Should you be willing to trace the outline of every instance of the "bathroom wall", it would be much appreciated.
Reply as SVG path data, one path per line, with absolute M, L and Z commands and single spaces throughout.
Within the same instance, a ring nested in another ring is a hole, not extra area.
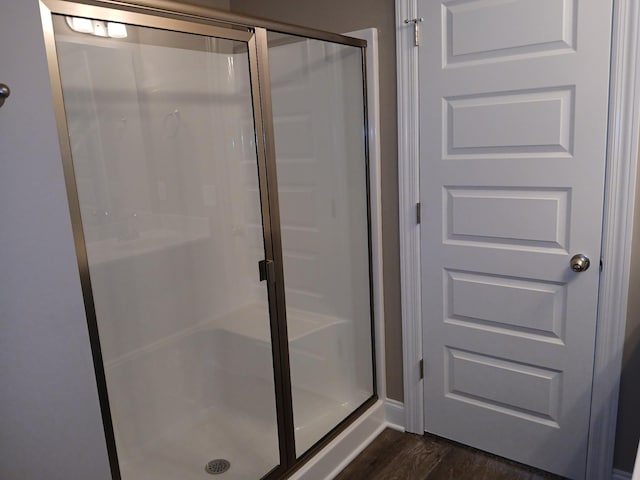
M 201 6 L 223 10 L 230 10 L 230 0 L 190 0 L 187 2 L 186 0 L 182 3 L 188 3 Z
M 617 468 L 630 472 L 633 468 L 640 439 L 640 297 L 640 289 L 640 168 L 636 185 L 636 197 L 634 217 L 634 225 L 630 280 L 626 330 L 625 335 L 625 344 L 623 356 L 621 384 L 616 439 L 615 464 Z
M 0 45 L 15 47 L 0 49 L 0 82 L 11 86 L 11 96 L 0 110 L 0 266 L 0 383 L 0 479 L 40 480 L 44 478 L 106 480 L 111 478 L 109 468 L 70 221 L 46 61 L 38 0 L 4 3 L 0 23 Z

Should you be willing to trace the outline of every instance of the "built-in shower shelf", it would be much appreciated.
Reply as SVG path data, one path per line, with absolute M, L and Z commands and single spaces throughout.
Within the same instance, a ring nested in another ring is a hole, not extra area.
M 258 303 L 246 306 L 227 315 L 215 323 L 217 327 L 232 333 L 264 342 L 270 342 L 270 326 L 267 304 Z M 288 308 L 287 313 L 287 325 L 289 342 L 294 342 L 301 338 L 330 326 L 345 322 L 343 320 L 310 312 Z

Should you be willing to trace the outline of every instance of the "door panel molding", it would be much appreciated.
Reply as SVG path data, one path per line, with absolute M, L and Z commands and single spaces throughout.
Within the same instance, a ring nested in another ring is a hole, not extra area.
M 640 6 L 632 0 L 614 0 L 609 106 L 609 121 L 602 247 L 602 257 L 604 261 L 599 293 L 598 320 L 607 318 L 607 322 L 598 322 L 587 464 L 587 479 L 608 478 L 612 473 L 619 385 L 628 293 L 639 132 L 640 72 L 637 66 L 640 60 Z M 422 357 L 421 286 L 420 269 L 420 226 L 416 223 L 415 210 L 419 197 L 418 50 L 414 45 L 413 25 L 404 22 L 417 17 L 417 0 L 396 0 L 396 34 L 399 144 L 398 153 L 400 247 L 405 427 L 408 432 L 422 434 L 424 429 L 423 382 L 419 374 L 419 362 Z

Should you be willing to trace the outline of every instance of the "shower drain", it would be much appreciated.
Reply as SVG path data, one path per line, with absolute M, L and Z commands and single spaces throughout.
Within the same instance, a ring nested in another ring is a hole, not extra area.
M 205 467 L 205 471 L 210 474 L 214 475 L 216 474 L 220 474 L 224 473 L 229 470 L 230 466 L 230 462 L 225 459 L 215 459 L 210 461 L 209 461 Z

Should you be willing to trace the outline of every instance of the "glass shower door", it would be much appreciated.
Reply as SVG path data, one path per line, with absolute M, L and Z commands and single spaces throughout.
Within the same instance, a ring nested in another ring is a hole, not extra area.
M 268 284 L 259 280 L 258 262 L 273 255 L 262 223 L 268 224 L 262 153 L 257 149 L 254 116 L 259 116 L 250 81 L 255 67 L 251 54 L 252 34 L 165 19 L 152 19 L 164 29 L 146 27 L 144 15 L 130 14 L 136 25 L 55 14 L 52 18 L 70 150 L 65 166 L 88 316 L 98 360 L 97 373 L 103 371 L 108 401 L 102 391 L 103 411 L 107 405 L 107 436 L 113 462 L 117 451 L 116 469 L 125 480 L 202 479 L 226 469 L 225 479 L 259 479 L 281 464 L 273 362 Z
M 296 454 L 298 458 L 375 395 L 372 351 L 372 325 L 368 212 L 368 181 L 362 48 L 279 33 L 268 32 L 268 49 L 277 171 L 292 399 Z

